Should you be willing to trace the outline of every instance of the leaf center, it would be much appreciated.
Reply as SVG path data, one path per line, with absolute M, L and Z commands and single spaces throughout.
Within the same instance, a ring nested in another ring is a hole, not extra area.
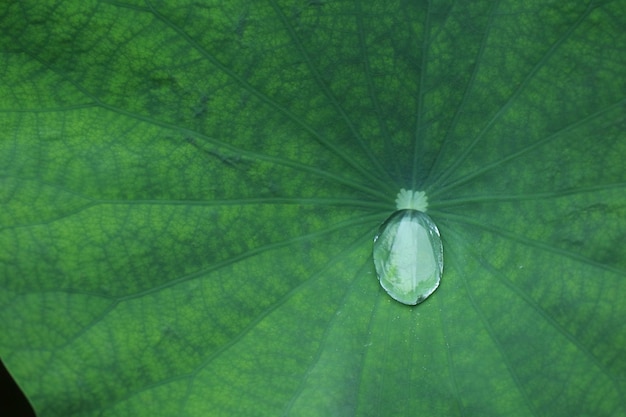
M 424 191 L 419 191 L 407 190 L 402 188 L 398 194 L 396 200 L 396 208 L 399 210 L 408 209 L 417 210 L 422 212 L 426 212 L 428 205 L 428 199 Z

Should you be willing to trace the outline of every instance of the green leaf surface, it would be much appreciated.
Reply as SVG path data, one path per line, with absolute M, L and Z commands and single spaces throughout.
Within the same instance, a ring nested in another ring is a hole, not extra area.
M 93 1 L 13 0 L 0 5 L 0 355 L 41 416 L 626 416 L 626 175 L 626 1 L 319 1 L 309 0 Z M 426 190 L 430 204 L 427 212 L 442 232 L 445 271 L 439 289 L 425 302 L 413 308 L 392 300 L 378 285 L 370 252 L 376 229 L 392 212 L 399 189 Z

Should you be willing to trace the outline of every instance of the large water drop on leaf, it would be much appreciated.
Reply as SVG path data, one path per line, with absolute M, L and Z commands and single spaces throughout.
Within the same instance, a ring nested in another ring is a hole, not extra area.
M 422 211 L 414 209 L 416 203 L 412 197 L 423 199 L 423 204 L 419 202 L 419 207 L 425 209 L 427 202 L 423 193 L 402 190 L 398 195 L 397 206 L 399 210 L 395 212 L 382 224 L 374 241 L 373 254 L 374 263 L 380 284 L 391 297 L 404 304 L 415 305 L 423 301 L 436 290 L 439 284 L 443 270 L 443 247 L 438 229 L 430 217 Z

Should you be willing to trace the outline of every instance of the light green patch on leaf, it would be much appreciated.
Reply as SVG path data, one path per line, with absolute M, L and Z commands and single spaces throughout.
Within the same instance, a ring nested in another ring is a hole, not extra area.
M 626 117 L 626 1 L 303 1 L 44 1 L 2 1 L 0 13 L 0 356 L 41 416 L 279 416 L 616 416 L 626 414 L 626 302 Z M 441 232 L 447 264 L 438 290 L 425 302 L 413 308 L 391 300 L 378 285 L 371 254 L 373 239 L 380 224 L 394 211 L 396 194 L 401 188 L 426 191 L 429 214 Z

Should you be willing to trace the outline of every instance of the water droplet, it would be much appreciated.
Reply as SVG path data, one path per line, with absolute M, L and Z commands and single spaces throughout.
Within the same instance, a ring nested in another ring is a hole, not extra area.
M 380 227 L 377 235 L 374 240 L 373 257 L 376 271 L 381 285 L 390 296 L 399 302 L 410 305 L 415 305 L 423 301 L 435 291 L 439 284 L 443 271 L 443 247 L 438 229 L 430 217 L 422 211 L 411 208 L 419 206 L 425 210 L 427 206 L 427 199 L 423 192 L 407 191 L 403 189 L 398 195 L 397 204 L 399 210 L 395 211 Z

